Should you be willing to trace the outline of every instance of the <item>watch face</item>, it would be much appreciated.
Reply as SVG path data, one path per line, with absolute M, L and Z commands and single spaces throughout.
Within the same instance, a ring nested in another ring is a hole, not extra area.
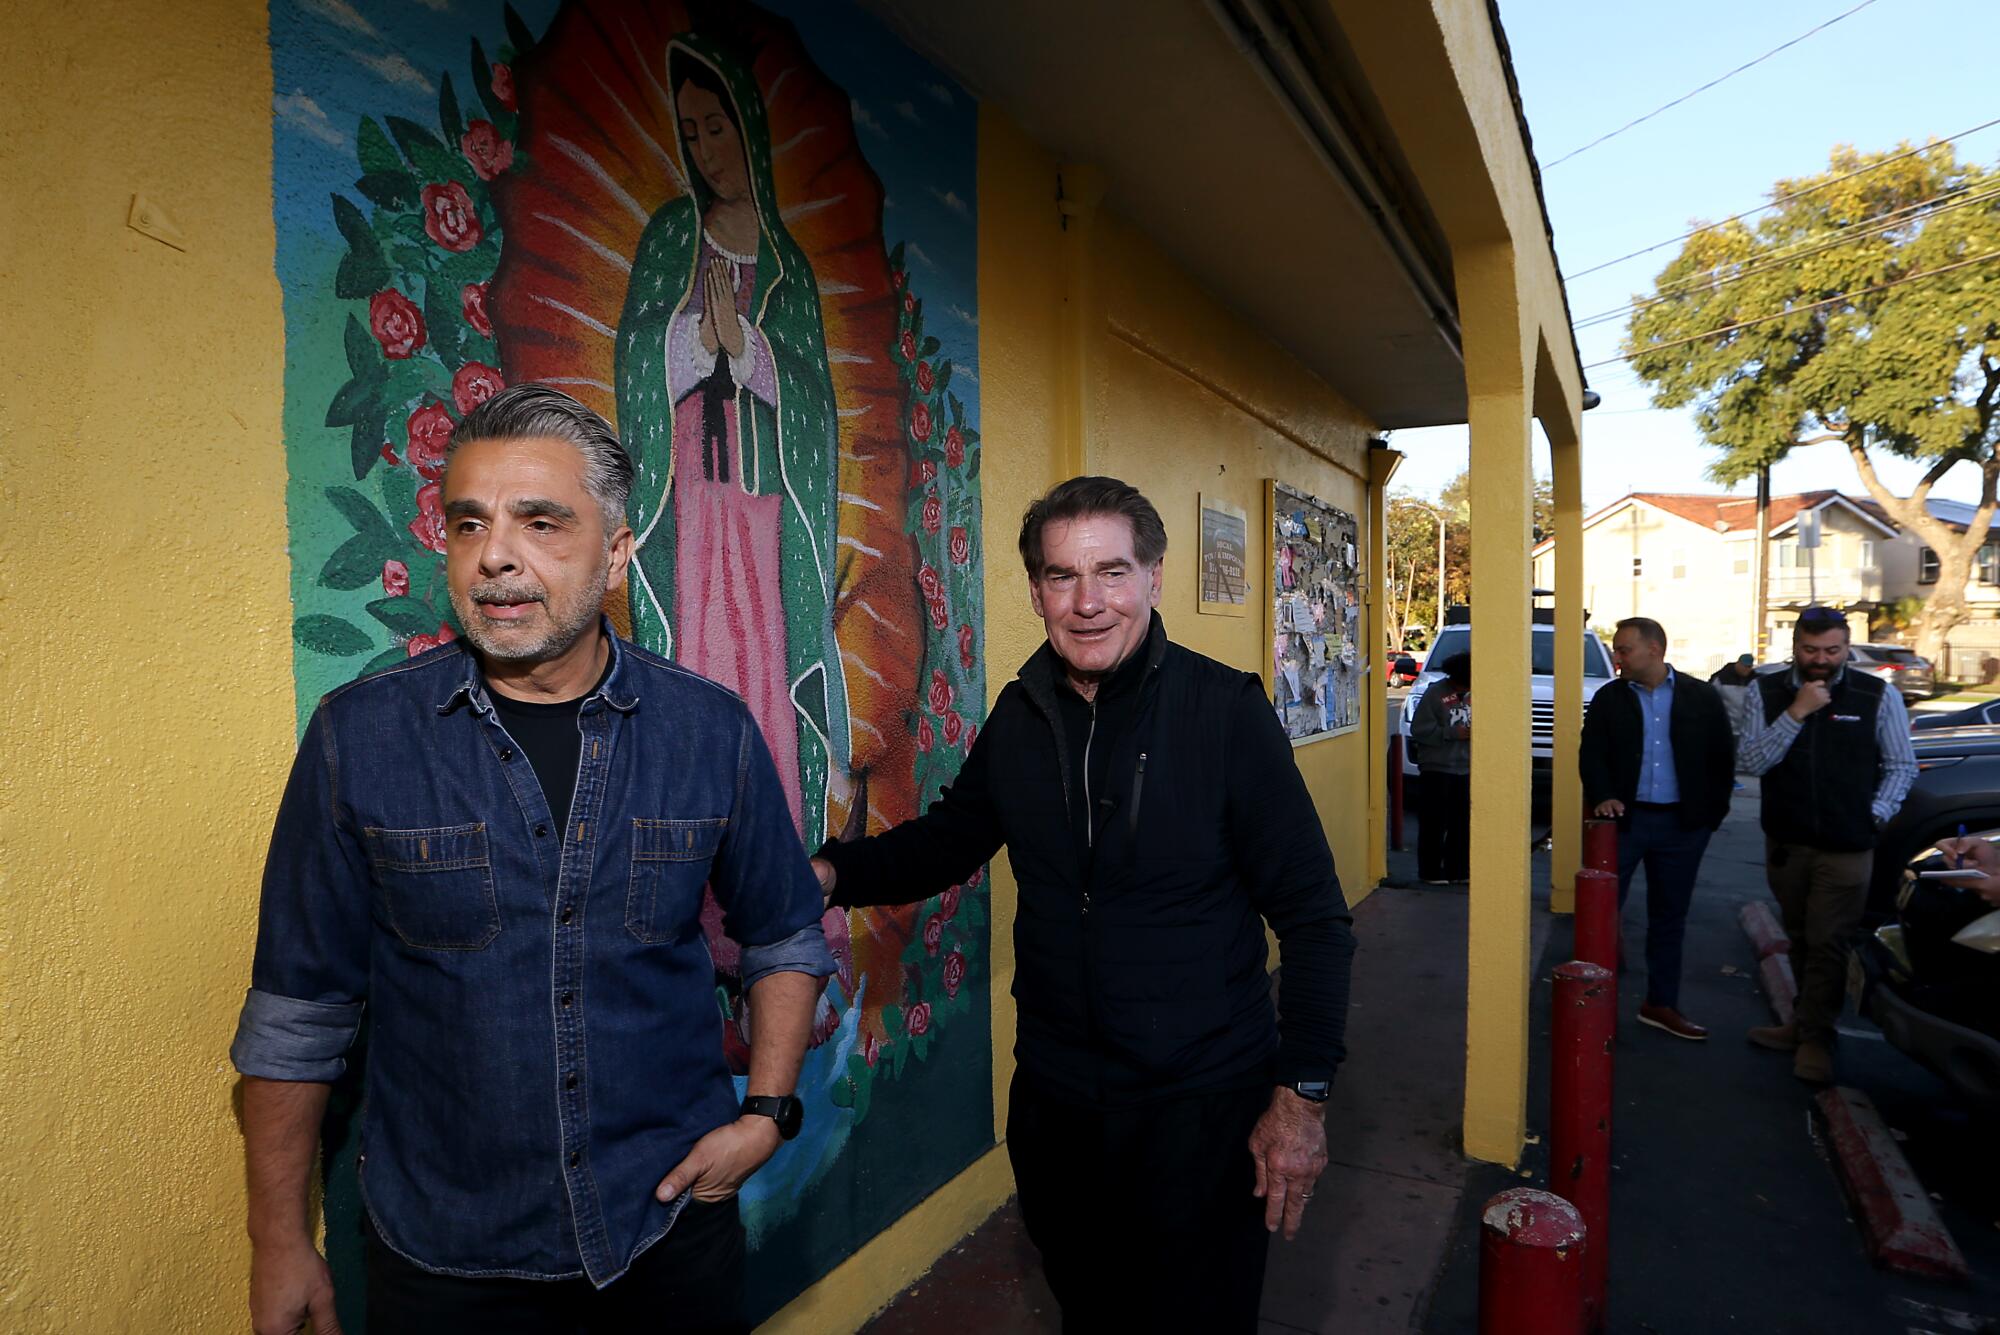
M 803 1104 L 797 1097 L 787 1097 L 778 1101 L 780 1105 L 776 1119 L 781 1136 L 785 1140 L 791 1140 L 796 1136 L 801 1128 L 803 1119 Z
M 1299 1097 L 1314 1102 L 1326 1102 L 1330 1096 L 1330 1081 L 1302 1081 L 1294 1084 L 1292 1088 Z

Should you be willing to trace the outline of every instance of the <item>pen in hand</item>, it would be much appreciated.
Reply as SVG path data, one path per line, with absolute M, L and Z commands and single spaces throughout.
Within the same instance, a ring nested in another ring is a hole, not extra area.
M 1959 822 L 1957 829 L 1957 837 L 1960 842 L 1960 846 L 1954 857 L 1954 868 L 1963 868 L 1964 864 L 1963 841 L 1966 837 L 1967 831 L 1965 823 Z

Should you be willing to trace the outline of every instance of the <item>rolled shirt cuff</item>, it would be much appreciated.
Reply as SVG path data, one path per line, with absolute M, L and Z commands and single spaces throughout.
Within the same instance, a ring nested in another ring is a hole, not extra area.
M 243 1075 L 279 1081 L 333 1083 L 346 1069 L 344 1057 L 358 1030 L 364 1009 L 364 1002 L 328 1003 L 303 1000 L 253 989 L 248 989 L 230 1054 L 233 1065 Z
M 832 975 L 836 968 L 819 921 L 815 920 L 810 925 L 779 941 L 757 946 L 744 945 L 741 958 L 743 985 L 746 990 L 768 975 L 779 972 L 800 972 L 822 978 Z

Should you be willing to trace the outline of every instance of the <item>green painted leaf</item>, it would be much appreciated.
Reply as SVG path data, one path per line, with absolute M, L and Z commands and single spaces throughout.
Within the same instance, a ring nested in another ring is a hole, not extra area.
M 314 652 L 331 656 L 350 657 L 374 648 L 374 641 L 362 630 L 346 620 L 326 614 L 309 614 L 297 618 L 294 623 L 294 639 L 298 645 Z
M 390 272 L 378 246 L 374 244 L 371 237 L 369 251 L 351 250 L 344 256 L 336 272 L 334 287 L 335 295 L 342 299 L 363 300 L 390 286 Z
M 465 361 L 462 345 L 465 326 L 459 295 L 460 289 L 443 279 L 435 279 L 426 283 L 423 309 L 432 347 L 448 371 L 456 372 Z
M 392 632 L 404 636 L 435 633 L 440 621 L 439 614 L 420 599 L 409 596 L 378 599 L 367 604 L 367 611 Z
M 378 344 L 354 313 L 349 313 L 343 333 L 343 338 L 346 360 L 352 374 L 357 378 L 382 372 L 383 366 Z
M 439 101 L 439 122 L 447 144 L 458 144 L 465 132 L 464 121 L 449 73 L 444 73 L 440 78 Z
M 470 63 L 475 91 L 489 119 L 497 124 L 506 109 L 499 103 L 492 89 L 491 63 L 477 37 L 472 37 Z
M 461 179 L 461 174 L 469 174 L 469 167 L 460 155 L 450 150 L 429 130 L 403 117 L 386 117 L 388 128 L 414 169 L 418 179 L 425 184 L 440 184 Z
M 374 236 L 367 219 L 352 201 L 337 193 L 330 196 L 333 216 L 337 228 L 352 249 L 368 253 L 375 245 Z
M 513 49 L 513 55 L 515 60 L 531 51 L 535 44 L 535 39 L 526 24 L 512 4 L 507 4 L 504 9 L 503 19 L 506 31 Z
M 365 533 L 357 533 L 335 550 L 322 567 L 318 581 L 321 586 L 343 591 L 350 591 L 370 586 L 380 580 L 385 561 L 396 555 L 394 548 L 385 552 L 382 539 Z
M 350 443 L 350 460 L 356 481 L 364 479 L 381 458 L 380 447 L 383 442 L 383 419 L 379 408 L 375 411 L 356 421 L 351 428 Z
M 829 1100 L 835 1107 L 852 1108 L 856 1100 L 857 1087 L 850 1078 L 837 1082 L 831 1088 L 828 1095 Z
M 911 1043 L 914 1057 L 919 1061 L 926 1060 L 932 1034 L 928 1031 L 914 1038 Z
M 912 1044 L 905 1038 L 891 1042 L 889 1048 L 891 1072 L 893 1076 L 900 1078 Z
M 925 357 L 934 356 L 941 346 L 940 341 L 934 336 L 923 338 L 921 346 L 921 355 Z
M 395 209 L 408 209 L 417 207 L 419 200 L 418 184 L 410 172 L 399 170 L 369 173 L 361 177 L 356 183 L 356 188 L 380 208 Z
M 387 136 L 373 118 L 364 116 L 357 131 L 357 158 L 363 172 L 369 174 L 402 170 L 403 161 Z
M 329 427 L 349 426 L 372 415 L 379 416 L 381 411 L 380 394 L 383 382 L 377 378 L 364 379 L 357 377 L 346 382 L 335 395 L 328 409 L 324 424 Z
M 882 1012 L 882 1021 L 885 1031 L 891 1035 L 896 1035 L 902 1032 L 904 1025 L 903 1009 L 897 1005 L 891 1005 L 884 1008 Z
M 331 486 L 324 489 L 323 495 L 360 535 L 368 536 L 378 544 L 398 545 L 399 539 L 394 529 L 373 502 L 354 488 L 343 486 Z
M 383 670 L 405 660 L 409 656 L 407 646 L 400 643 L 396 643 L 383 650 L 362 667 L 360 675 L 365 675 Z
M 872 1097 L 873 1072 L 863 1061 L 863 1067 L 867 1073 L 865 1078 L 857 1081 L 855 1085 L 854 1112 L 855 1120 L 857 1124 L 867 1117 Z

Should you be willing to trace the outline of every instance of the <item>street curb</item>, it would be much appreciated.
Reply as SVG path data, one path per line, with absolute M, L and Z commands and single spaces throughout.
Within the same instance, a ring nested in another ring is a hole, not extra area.
M 1759 968 L 1763 990 L 1779 1025 L 1788 1026 L 1794 1024 L 1797 989 L 1789 954 L 1771 954 L 1762 958 Z
M 1739 911 L 1739 921 L 1752 943 L 1760 960 L 1775 954 L 1790 954 L 1791 943 L 1767 902 L 1755 901 L 1743 905 Z
M 1906 1274 L 1963 1281 L 1968 1277 L 1967 1263 L 1867 1094 L 1850 1087 L 1835 1087 L 1821 1091 L 1815 1099 L 1825 1119 L 1840 1175 L 1858 1210 L 1871 1254 L 1878 1265 Z

